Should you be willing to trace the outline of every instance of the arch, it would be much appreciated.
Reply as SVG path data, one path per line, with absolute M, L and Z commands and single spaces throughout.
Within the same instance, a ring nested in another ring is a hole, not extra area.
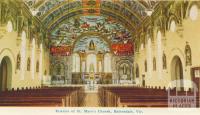
M 106 53 L 104 56 L 104 72 L 112 72 L 111 65 L 112 65 L 111 62 L 112 61 L 111 56 L 109 53 Z
M 7 23 L 7 32 L 12 32 L 13 30 L 13 25 L 12 21 L 9 20 Z
M 183 80 L 184 79 L 183 76 L 183 66 L 181 60 L 179 56 L 175 55 L 172 60 L 171 63 L 171 79 L 172 81 L 177 80 Z M 183 82 L 178 83 L 178 81 L 176 85 L 178 89 L 179 88 L 182 87 L 181 89 L 182 91 L 184 86 Z
M 97 32 L 85 32 L 83 33 L 79 36 L 77 37 L 73 43 L 72 48 L 73 49 L 75 48 L 75 44 L 78 42 L 79 42 L 80 39 L 91 36 L 96 36 L 101 39 L 105 42 L 106 42 L 111 52 L 112 52 L 111 44 L 107 38 L 108 36 L 100 34 L 102 33 Z
M 72 63 L 73 67 L 72 68 L 72 72 L 80 72 L 80 58 L 79 54 L 76 53 L 72 55 Z
M 87 69 L 87 72 L 97 72 L 97 59 L 95 54 L 89 54 L 87 57 L 86 64 L 87 62 L 87 67 L 86 65 Z
M 198 20 L 197 19 L 199 16 L 199 10 L 197 4 L 192 4 L 189 9 L 188 13 L 190 13 L 188 15 L 192 21 Z
M 4 91 L 8 89 L 11 89 L 12 78 L 13 70 L 11 59 L 7 56 L 6 56 L 4 57 L 3 57 L 0 63 L 0 91 Z

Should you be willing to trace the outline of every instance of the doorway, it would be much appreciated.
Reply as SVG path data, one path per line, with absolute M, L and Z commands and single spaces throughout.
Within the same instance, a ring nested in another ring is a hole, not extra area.
M 9 57 L 4 57 L 1 62 L 0 65 L 0 91 L 5 91 L 7 89 L 11 89 L 11 85 L 12 71 L 11 61 L 10 61 Z
M 171 71 L 172 81 L 177 80 L 176 82 L 176 86 L 177 90 L 182 90 L 180 91 L 184 90 L 183 77 L 183 68 L 181 60 L 179 56 L 174 56 L 173 60 L 172 58 L 171 67 Z

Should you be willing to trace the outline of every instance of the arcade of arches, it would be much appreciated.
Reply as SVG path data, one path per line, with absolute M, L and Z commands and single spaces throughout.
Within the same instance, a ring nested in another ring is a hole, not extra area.
M 126 85 L 141 87 L 159 87 L 162 89 L 168 87 L 171 81 L 178 80 L 189 80 L 195 83 L 199 88 L 200 68 L 200 47 L 199 49 L 200 37 L 199 31 L 200 23 L 200 2 L 183 0 L 178 1 L 136 0 L 135 1 L 129 0 L 0 0 L 0 91 L 15 89 L 34 88 L 44 86 L 84 86 L 86 91 L 97 91 L 98 87 L 103 86 L 121 86 Z M 187 90 L 194 85 L 178 81 L 174 87 L 180 87 L 180 90 Z

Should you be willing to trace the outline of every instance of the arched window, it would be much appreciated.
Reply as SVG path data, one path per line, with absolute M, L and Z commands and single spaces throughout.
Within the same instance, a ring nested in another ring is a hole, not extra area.
M 30 62 L 31 64 L 30 56 L 27 60 L 27 71 L 30 71 Z
M 163 54 L 163 58 L 162 56 L 163 62 L 163 69 L 167 69 L 167 65 L 166 56 L 164 52 Z
M 105 53 L 104 60 L 104 72 L 112 72 L 111 65 L 111 56 L 108 52 L 106 55 Z
M 7 32 L 12 32 L 13 30 L 13 25 L 11 21 L 8 21 L 7 26 Z
M 192 57 L 191 50 L 190 46 L 188 42 L 186 42 L 185 51 L 186 62 L 186 66 L 191 66 L 192 64 Z
M 35 39 L 33 37 L 32 42 L 32 50 L 31 54 L 32 52 L 31 59 L 31 70 L 32 78 L 36 77 L 35 76 Z
M 21 44 L 21 60 L 26 60 L 26 33 L 27 32 L 23 31 L 21 37 L 21 41 L 22 39 Z M 23 80 L 24 79 L 25 69 L 25 62 L 27 61 L 21 61 L 21 66 L 20 64 L 21 68 L 20 66 L 21 70 L 21 79 Z
M 156 62 L 157 66 L 156 64 L 158 75 L 158 77 L 161 77 L 162 75 L 162 36 L 161 31 L 158 31 L 157 36 L 157 55 L 156 60 L 157 58 L 157 64 Z
M 80 58 L 79 54 L 76 53 L 75 55 L 74 53 L 72 59 L 73 57 L 72 61 L 73 59 L 73 65 L 72 72 L 80 72 Z
M 192 5 L 190 9 L 189 14 L 190 19 L 194 21 L 195 20 L 197 20 L 198 16 L 198 9 L 197 5 Z
M 89 54 L 87 57 L 87 72 L 97 72 L 97 64 L 96 55 L 94 54 Z
M 176 30 L 176 24 L 174 20 L 172 20 L 170 24 L 170 31 L 175 32 Z
M 153 61 L 153 70 L 156 71 L 156 58 L 154 56 Z

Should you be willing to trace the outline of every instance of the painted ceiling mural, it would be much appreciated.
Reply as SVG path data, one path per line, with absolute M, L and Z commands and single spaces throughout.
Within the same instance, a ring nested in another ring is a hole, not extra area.
M 81 52 L 79 51 L 83 52 L 94 51 L 103 53 L 108 52 L 110 52 L 110 49 L 108 43 L 106 42 L 101 38 L 98 37 L 100 36 L 87 36 L 85 37 L 84 37 L 80 39 L 75 43 L 73 51 L 76 52 Z
M 88 34 L 92 32 L 93 33 L 97 33 L 102 35 L 110 45 L 112 50 L 114 54 L 120 56 L 129 55 L 133 55 L 134 48 L 134 44 L 132 40 L 130 30 L 133 31 L 135 30 L 136 26 L 140 25 L 143 19 L 147 17 L 147 10 L 152 9 L 156 6 L 158 2 L 153 0 L 94 0 L 24 0 L 27 5 L 31 10 L 32 12 L 34 11 L 36 17 L 40 19 L 49 32 L 50 43 L 52 48 L 53 54 L 62 54 L 62 51 L 65 51 L 64 55 L 70 55 L 73 51 L 82 50 L 80 49 L 72 50 L 75 41 L 80 39 L 80 36 L 84 33 Z M 82 49 L 84 48 L 79 44 Z M 55 47 L 58 46 L 58 48 Z
M 92 33 L 97 33 L 105 37 L 106 37 L 106 39 L 112 46 L 114 52 L 115 50 L 115 54 L 118 55 L 132 55 L 133 51 L 133 45 L 130 46 L 130 44 L 133 44 L 130 32 L 126 29 L 119 23 L 112 18 L 111 17 L 99 16 L 80 16 L 82 17 L 77 17 L 67 20 L 61 24 L 61 25 L 51 32 L 51 45 L 56 46 L 72 46 L 72 48 L 74 43 L 82 34 L 83 33 L 88 33 L 89 36 L 91 32 Z M 107 49 L 103 49 L 105 50 L 99 50 L 102 51 L 110 51 Z M 83 45 L 79 44 L 81 48 L 83 49 Z M 96 46 L 101 49 L 102 48 L 104 48 L 100 46 Z M 99 42 L 101 41 L 94 40 L 94 42 Z M 73 51 L 81 50 L 81 49 L 77 49 Z M 87 40 L 84 42 L 83 43 L 87 42 Z M 126 50 L 130 50 L 131 51 L 126 51 Z

